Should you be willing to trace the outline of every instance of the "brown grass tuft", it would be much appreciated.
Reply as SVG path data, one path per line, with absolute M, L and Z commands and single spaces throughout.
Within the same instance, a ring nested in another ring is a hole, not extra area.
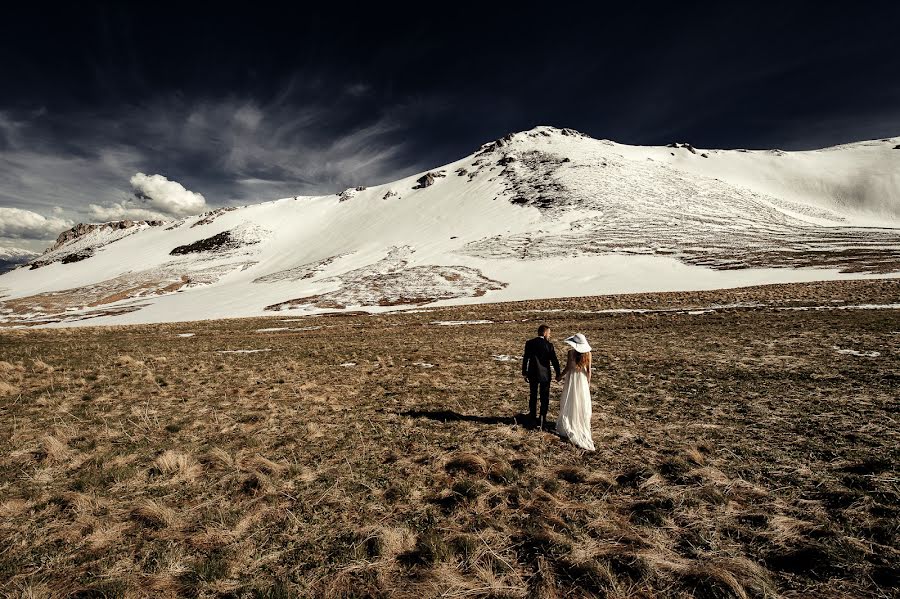
M 234 465 L 234 461 L 231 455 L 225 450 L 219 447 L 213 447 L 208 453 L 203 456 L 204 463 L 208 465 L 225 469 L 231 469 Z
M 144 366 L 144 362 L 136 359 L 128 355 L 119 355 L 115 361 L 115 364 L 120 367 L 127 368 L 140 368 Z
M 556 599 L 560 596 L 557 592 L 556 578 L 554 575 L 552 567 L 545 557 L 539 556 L 536 561 L 536 566 L 535 571 L 528 581 L 528 599 Z
M 465 472 L 471 474 L 483 474 L 487 472 L 488 466 L 487 462 L 484 458 L 472 453 L 458 453 L 451 456 L 445 465 L 445 469 L 449 472 Z
M 259 470 L 259 471 L 271 476 L 280 474 L 287 470 L 287 466 L 275 462 L 258 454 L 257 454 L 247 459 L 243 466 L 246 467 Z
M 34 359 L 32 363 L 32 368 L 35 372 L 39 372 L 47 374 L 54 372 L 55 368 L 40 359 Z
M 171 450 L 166 450 L 153 461 L 151 468 L 151 474 L 157 476 L 161 475 L 174 477 L 186 481 L 191 481 L 197 478 L 201 471 L 199 464 L 189 455 Z
M 176 521 L 176 515 L 174 510 L 157 502 L 152 499 L 142 499 L 138 504 L 133 507 L 130 513 L 131 518 L 149 528 L 154 529 L 162 529 L 172 527 Z
M 41 448 L 38 453 L 39 460 L 46 462 L 54 463 L 63 461 L 68 457 L 70 450 L 68 446 L 62 441 L 53 435 L 47 434 L 42 437 L 41 442 Z
M 682 581 L 697 599 L 746 599 L 750 597 L 769 597 L 775 595 L 775 590 L 769 577 L 763 567 L 743 558 L 735 558 L 693 564 L 682 573 Z

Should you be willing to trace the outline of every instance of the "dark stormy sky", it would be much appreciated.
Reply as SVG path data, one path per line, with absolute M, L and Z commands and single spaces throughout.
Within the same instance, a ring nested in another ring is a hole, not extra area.
M 702 147 L 752 147 L 805 149 L 900 134 L 900 3 L 846 3 L 800 2 L 616 3 L 588 9 L 569 3 L 441 4 L 439 10 L 413 5 L 368 2 L 365 8 L 334 2 L 334 9 L 284 8 L 261 3 L 180 5 L 159 3 L 71 4 L 63 8 L 31 2 L 24 8 L 4 9 L 0 27 L 0 245 L 39 248 L 73 222 L 159 215 L 174 217 L 209 208 L 287 196 L 332 193 L 352 185 L 381 183 L 457 159 L 491 138 L 543 124 L 575 128 L 596 137 L 634 144 L 663 144 L 677 139 Z

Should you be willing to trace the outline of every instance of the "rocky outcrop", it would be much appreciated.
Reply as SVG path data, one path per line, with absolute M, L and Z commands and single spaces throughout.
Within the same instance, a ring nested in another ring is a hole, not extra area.
M 359 192 L 364 191 L 368 188 L 365 186 L 358 186 L 354 188 L 349 188 L 338 194 L 339 202 L 347 201 L 353 198 Z
M 112 230 L 120 230 L 142 225 L 156 226 L 160 226 L 166 223 L 166 221 L 158 220 L 143 220 L 139 221 L 127 220 L 123 220 L 97 224 L 91 223 L 80 223 L 61 233 L 58 237 L 55 244 L 46 250 L 45 253 L 53 251 L 70 242 L 94 231 L 107 229 Z
M 686 149 L 693 154 L 697 154 L 696 150 L 691 144 L 687 143 L 672 142 L 666 146 L 672 148 L 679 148 Z
M 424 175 L 417 180 L 417 185 L 413 188 L 424 188 L 433 185 L 435 179 L 433 174 L 429 172 Z
M 241 245 L 238 240 L 233 239 L 230 231 L 225 231 L 204 239 L 199 240 L 190 244 L 179 246 L 170 251 L 170 255 L 182 255 L 213 251 L 220 251 L 234 249 Z
M 191 228 L 212 223 L 220 216 L 228 212 L 236 209 L 236 207 L 230 206 L 228 207 L 224 207 L 200 214 L 198 221 L 191 225 Z
M 414 186 L 413 189 L 420 189 L 424 188 L 429 187 L 434 184 L 435 180 L 438 178 L 446 176 L 444 171 L 439 171 L 435 172 L 429 172 L 417 179 L 417 185 Z
M 492 152 L 509 144 L 513 139 L 515 133 L 510 133 L 494 141 L 482 145 L 479 149 L 476 155 L 484 154 Z
M 529 131 L 518 133 L 510 133 L 494 141 L 483 144 L 476 152 L 476 157 L 493 152 L 509 145 L 516 139 L 516 135 L 532 138 L 544 137 L 551 138 L 555 135 L 580 138 L 591 139 L 589 135 L 583 133 L 571 128 L 564 128 L 560 129 L 554 127 L 542 126 Z

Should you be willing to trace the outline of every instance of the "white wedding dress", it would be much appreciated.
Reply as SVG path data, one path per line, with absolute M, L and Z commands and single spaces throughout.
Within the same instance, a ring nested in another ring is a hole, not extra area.
M 558 419 L 556 425 L 556 432 L 567 439 L 575 445 L 583 449 L 591 451 L 595 450 L 591 432 L 591 419 L 592 409 L 589 384 L 586 371 L 572 367 L 566 374 L 561 395 Z

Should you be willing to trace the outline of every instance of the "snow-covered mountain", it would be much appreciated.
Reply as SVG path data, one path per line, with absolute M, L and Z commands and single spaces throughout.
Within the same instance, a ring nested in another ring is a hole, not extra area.
M 39 256 L 39 253 L 20 248 L 8 247 L 0 247 L 0 274 L 13 269 L 22 264 L 24 264 Z
M 897 275 L 900 270 L 900 138 L 862 142 L 815 151 L 701 150 L 679 142 L 668 147 L 639 147 L 592 139 L 574 130 L 540 127 L 492 141 L 459 161 L 388 184 L 353 188 L 336 195 L 290 198 L 208 213 L 174 222 L 130 222 L 80 226 L 60 236 L 59 243 L 25 267 L 0 276 L 0 321 L 8 324 L 103 324 L 168 321 L 275 314 L 298 315 L 339 310 L 387 310 L 407 307 L 647 291 L 711 289 L 763 283 Z

